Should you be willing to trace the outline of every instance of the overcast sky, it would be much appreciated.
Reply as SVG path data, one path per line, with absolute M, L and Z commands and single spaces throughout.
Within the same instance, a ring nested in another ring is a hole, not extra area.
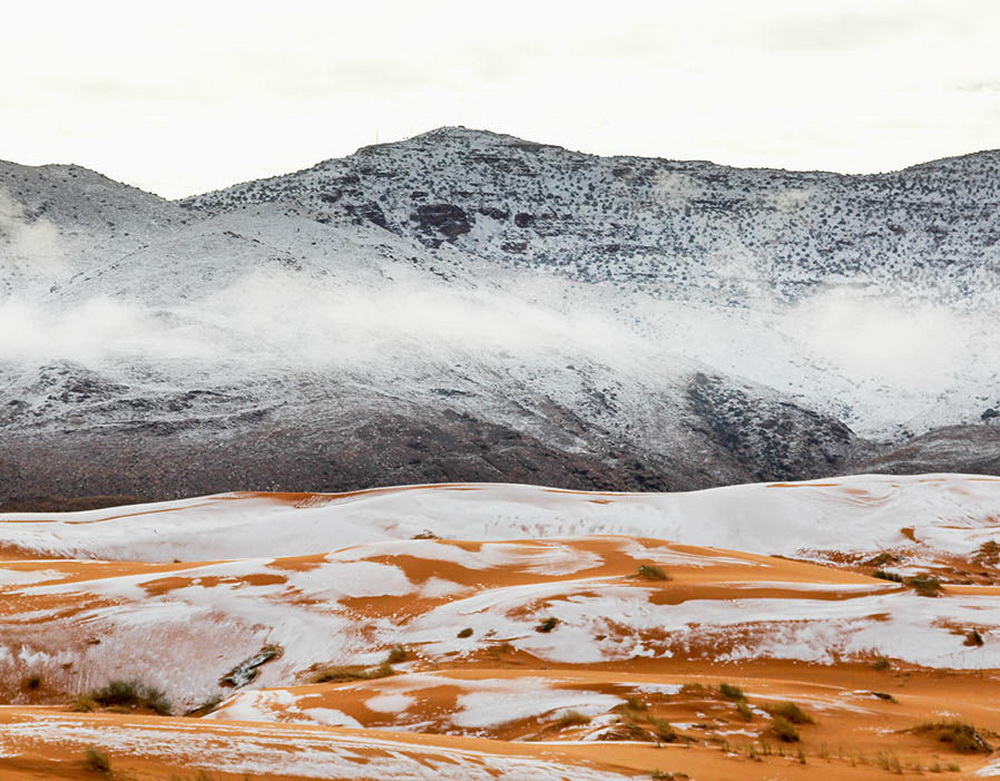
M 1000 146 L 1000 3 L 995 0 L 840 0 L 831 3 L 794 0 L 670 0 L 584 4 L 541 0 L 380 2 L 222 2 L 181 0 L 159 3 L 80 1 L 6 5 L 0 51 L 0 158 L 30 164 L 73 162 L 172 198 L 258 177 L 287 172 L 377 141 L 398 140 L 445 124 L 485 128 L 598 154 L 636 154 L 746 165 L 856 172 L 888 170 L 939 157 Z

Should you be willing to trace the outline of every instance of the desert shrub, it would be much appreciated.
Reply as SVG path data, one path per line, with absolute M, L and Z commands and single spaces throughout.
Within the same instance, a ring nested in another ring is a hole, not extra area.
M 457 637 L 462 639 L 470 637 L 473 635 L 473 630 L 470 626 L 461 630 L 457 633 Z
M 936 597 L 940 595 L 942 588 L 939 579 L 929 576 L 917 576 L 906 579 L 905 583 L 912 588 L 919 596 L 928 597 Z
M 678 736 L 671 724 L 667 720 L 658 718 L 650 718 L 647 720 L 656 737 L 659 741 L 668 743 L 677 740 Z
M 891 663 L 889 659 L 883 656 L 879 656 L 872 664 L 872 668 L 876 670 L 881 671 L 889 670 L 891 667 Z
M 405 647 L 397 644 L 390 651 L 386 660 L 386 664 L 396 664 L 404 661 L 409 657 L 409 653 Z
M 679 692 L 686 695 L 704 697 L 711 696 L 712 692 L 708 686 L 700 683 L 684 683 Z
M 904 579 L 902 576 L 897 573 L 885 570 L 879 569 L 873 572 L 873 577 L 898 583 L 903 583 Z
M 625 701 L 624 708 L 630 710 L 639 712 L 648 710 L 648 704 L 636 697 L 630 695 Z
M 659 566 L 643 564 L 638 567 L 635 576 L 642 579 L 651 580 L 659 580 L 661 581 L 670 580 L 670 576 Z
M 332 666 L 323 668 L 317 671 L 311 679 L 313 683 L 340 682 L 359 680 L 370 680 L 392 676 L 395 672 L 391 665 L 384 663 L 376 667 L 350 666 Z
M 560 623 L 558 618 L 553 617 L 549 617 L 545 619 L 535 627 L 535 631 L 541 633 L 549 633 Z
M 980 647 L 984 645 L 984 641 L 982 636 L 976 629 L 972 629 L 967 633 L 964 645 L 972 647 Z
M 778 739 L 784 742 L 795 742 L 799 740 L 799 733 L 790 721 L 786 717 L 780 716 L 773 716 L 771 723 L 768 729 L 768 733 Z
M 29 675 L 24 680 L 24 688 L 34 691 L 40 689 L 42 685 L 42 679 L 40 675 Z
M 564 714 L 556 721 L 554 726 L 558 729 L 568 728 L 574 726 L 582 726 L 590 723 L 591 718 L 577 711 L 573 710 Z
M 734 701 L 745 700 L 746 698 L 745 693 L 737 686 L 727 683 L 721 683 L 719 686 L 720 693 L 726 698 Z
M 814 723 L 814 719 L 804 711 L 796 703 L 790 702 L 783 702 L 773 705 L 765 705 L 763 709 L 773 717 L 781 717 L 793 724 L 809 724 Z
M 93 698 L 86 694 L 81 694 L 76 696 L 70 706 L 70 710 L 77 712 L 91 712 L 98 709 L 100 706 Z
M 950 744 L 957 751 L 961 753 L 990 753 L 992 749 L 983 736 L 973 726 L 958 720 L 948 720 L 937 722 L 926 722 L 912 729 L 913 734 L 930 736 L 941 742 Z
M 880 567 L 886 564 L 890 564 L 896 562 L 898 557 L 888 552 L 883 551 L 865 562 L 866 566 Z
M 87 771 L 108 775 L 111 771 L 111 761 L 108 755 L 96 749 L 91 748 L 86 751 L 84 757 L 84 764 Z
M 745 700 L 736 702 L 736 709 L 741 718 L 745 721 L 748 722 L 752 720 L 754 715 L 752 710 Z
M 131 680 L 114 680 L 110 682 L 103 688 L 93 690 L 85 696 L 91 700 L 99 706 L 107 708 L 116 706 L 130 710 L 141 709 L 149 709 L 160 715 L 171 715 L 171 705 L 164 692 L 156 687 L 150 686 L 137 680 Z

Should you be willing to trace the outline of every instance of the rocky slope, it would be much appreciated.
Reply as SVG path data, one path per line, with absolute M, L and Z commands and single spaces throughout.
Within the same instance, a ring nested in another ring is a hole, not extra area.
M 751 480 L 795 479 L 865 469 L 994 471 L 994 459 L 965 457 L 961 443 L 989 438 L 999 369 L 990 356 L 996 285 L 997 155 L 985 153 L 870 177 L 732 169 L 707 163 L 594 157 L 485 132 L 446 128 L 299 172 L 171 203 L 76 167 L 0 165 L 0 365 L 0 501 L 95 494 L 167 497 L 241 488 L 339 490 L 394 483 L 451 480 L 515 480 L 582 488 L 649 490 L 694 488 Z

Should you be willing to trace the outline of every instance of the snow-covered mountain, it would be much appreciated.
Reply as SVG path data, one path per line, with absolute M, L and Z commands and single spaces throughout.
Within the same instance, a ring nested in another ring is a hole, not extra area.
M 157 498 L 238 488 L 340 489 L 425 481 L 510 480 L 584 488 L 679 489 L 753 480 L 806 478 L 883 464 L 887 469 L 993 471 L 1000 444 L 988 410 L 1000 405 L 993 342 L 998 280 L 998 154 L 982 153 L 877 176 L 742 170 L 698 162 L 593 157 L 481 131 L 447 127 L 400 143 L 382 145 L 302 171 L 172 203 L 76 167 L 0 165 L 0 500 L 107 493 Z

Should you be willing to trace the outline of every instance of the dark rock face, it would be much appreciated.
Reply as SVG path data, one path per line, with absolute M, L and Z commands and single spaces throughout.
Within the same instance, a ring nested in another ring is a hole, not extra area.
M 451 204 L 441 203 L 437 204 L 420 205 L 410 218 L 418 224 L 421 240 L 430 245 L 437 246 L 442 240 L 453 241 L 460 235 L 470 232 L 474 219 L 460 207 Z
M 763 481 L 806 479 L 839 473 L 859 444 L 850 429 L 838 421 L 784 401 L 753 397 L 741 388 L 732 386 L 720 378 L 697 373 L 688 387 L 688 395 L 702 430 L 717 444 L 744 464 L 754 480 Z

